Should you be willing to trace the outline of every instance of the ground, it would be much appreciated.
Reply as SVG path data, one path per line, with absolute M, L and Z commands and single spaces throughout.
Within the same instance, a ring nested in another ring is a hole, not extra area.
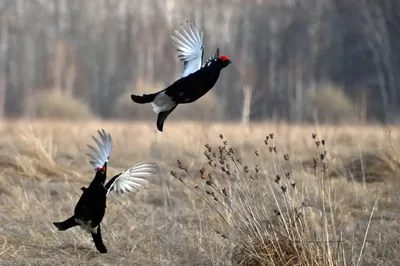
M 290 125 L 279 123 L 252 124 L 246 127 L 240 124 L 207 124 L 171 121 L 166 124 L 163 133 L 156 131 L 154 122 L 121 122 L 105 121 L 83 122 L 37 121 L 9 121 L 0 123 L 0 265 L 238 265 L 237 258 L 243 253 L 238 240 L 266 243 L 269 233 L 279 227 L 279 218 L 273 217 L 279 202 L 283 203 L 280 217 L 285 217 L 283 204 L 296 202 L 303 206 L 308 230 L 314 235 L 322 234 L 321 242 L 337 243 L 338 249 L 329 243 L 320 249 L 304 241 L 300 241 L 307 251 L 294 253 L 317 253 L 325 262 L 297 260 L 290 265 L 400 265 L 400 200 L 398 172 L 400 150 L 399 127 L 359 126 Z M 70 216 L 81 193 L 80 187 L 88 185 L 94 175 L 86 153 L 90 152 L 85 144 L 93 144 L 92 135 L 102 128 L 112 135 L 114 144 L 109 167 L 110 176 L 141 161 L 158 162 L 161 175 L 152 177 L 148 188 L 135 194 L 109 198 L 103 224 L 103 237 L 109 253 L 101 254 L 96 251 L 90 236 L 77 227 L 63 232 L 57 231 L 51 222 L 64 220 Z M 218 153 L 218 146 L 231 148 L 242 161 L 235 163 L 223 163 L 229 170 L 219 166 L 209 169 L 206 144 Z M 285 174 L 290 172 L 291 178 L 281 196 L 273 186 L 279 174 L 283 183 Z M 223 184 L 225 190 L 213 196 L 203 181 L 216 191 L 218 184 Z M 231 208 L 224 208 L 226 201 L 221 200 L 232 192 Z M 281 265 L 286 253 L 281 250 L 274 265 Z M 213 181 L 199 171 L 204 166 L 214 177 Z M 259 240 L 252 230 L 259 232 L 259 228 L 265 231 Z M 271 265 L 260 261 L 242 265 Z M 236 165 L 249 165 L 247 171 Z M 307 233 L 299 233 L 301 240 L 308 239 L 304 237 Z M 232 202 L 241 202 L 240 208 Z M 322 161 L 319 157 L 327 150 Z M 314 167 L 314 157 L 319 165 Z M 260 254 L 254 247 L 252 253 Z M 179 169 L 178 158 L 182 164 Z

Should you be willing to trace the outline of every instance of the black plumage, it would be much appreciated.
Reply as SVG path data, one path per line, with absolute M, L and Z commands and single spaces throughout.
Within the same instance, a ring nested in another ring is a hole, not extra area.
M 145 94 L 141 96 L 132 94 L 131 99 L 135 102 L 141 104 L 152 103 L 154 111 L 158 113 L 157 122 L 157 129 L 162 132 L 164 122 L 172 111 L 176 108 L 178 104 L 184 104 L 191 103 L 199 99 L 214 87 L 219 77 L 221 70 L 226 67 L 231 63 L 227 56 L 219 56 L 219 48 L 214 56 L 209 59 L 203 66 L 202 61 L 204 52 L 203 45 L 202 33 L 200 33 L 195 25 L 188 22 L 187 29 L 182 26 L 180 31 L 176 31 L 176 36 L 172 36 L 173 40 L 178 52 L 178 55 L 182 63 L 182 77 L 165 89 L 152 94 Z
M 90 162 L 95 167 L 96 173 L 94 178 L 88 187 L 82 187 L 83 194 L 81 196 L 75 207 L 73 216 L 62 222 L 55 222 L 53 223 L 61 232 L 78 225 L 87 232 L 91 234 L 97 250 L 102 253 L 106 253 L 107 250 L 102 240 L 101 231 L 101 223 L 105 214 L 107 197 L 110 192 L 115 192 L 117 195 L 134 191 L 141 188 L 149 182 L 142 178 L 157 173 L 157 168 L 156 164 L 150 163 L 140 163 L 116 175 L 105 184 L 107 171 L 107 166 L 112 147 L 112 137 L 103 130 L 98 132 L 102 141 L 100 141 L 93 137 L 98 146 L 97 149 L 89 145 L 88 146 L 94 153 L 88 155 L 94 160 Z

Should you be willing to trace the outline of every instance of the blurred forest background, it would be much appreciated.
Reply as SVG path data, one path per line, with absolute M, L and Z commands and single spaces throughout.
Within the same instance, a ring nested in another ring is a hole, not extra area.
M 175 81 L 179 77 L 180 65 L 170 37 L 174 29 L 187 19 L 196 21 L 197 25 L 205 30 L 205 58 L 211 56 L 218 46 L 234 63 L 224 70 L 215 88 L 190 108 L 184 107 L 174 114 L 175 118 L 200 119 L 205 118 L 226 121 L 251 121 L 277 119 L 292 122 L 312 122 L 316 119 L 321 122 L 337 123 L 342 122 L 371 122 L 396 123 L 400 120 L 400 1 L 394 0 L 161 0 L 0 0 L 0 116 L 7 118 L 65 118 L 76 119 L 94 117 L 106 119 L 147 119 L 156 117 L 149 106 L 135 105 L 128 96 L 134 92 L 141 93 L 159 90 Z

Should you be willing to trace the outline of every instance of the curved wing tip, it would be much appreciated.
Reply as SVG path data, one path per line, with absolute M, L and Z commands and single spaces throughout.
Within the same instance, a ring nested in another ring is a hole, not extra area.
M 97 167 L 102 167 L 106 161 L 107 162 L 108 162 L 112 149 L 112 139 L 111 134 L 107 133 L 103 128 L 97 130 L 99 137 L 95 137 L 94 135 L 91 136 L 95 143 L 96 143 L 96 147 L 93 146 L 87 143 L 87 147 L 93 152 L 88 154 L 87 154 L 91 159 L 90 164 L 96 168 Z

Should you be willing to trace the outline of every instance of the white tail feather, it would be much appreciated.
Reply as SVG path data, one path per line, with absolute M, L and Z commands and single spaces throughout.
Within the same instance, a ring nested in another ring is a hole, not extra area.
M 162 92 L 161 92 L 157 95 L 152 103 L 153 111 L 157 113 L 158 113 L 170 110 L 171 109 L 176 105 L 174 101 L 167 95 L 166 95 L 164 91 Z

